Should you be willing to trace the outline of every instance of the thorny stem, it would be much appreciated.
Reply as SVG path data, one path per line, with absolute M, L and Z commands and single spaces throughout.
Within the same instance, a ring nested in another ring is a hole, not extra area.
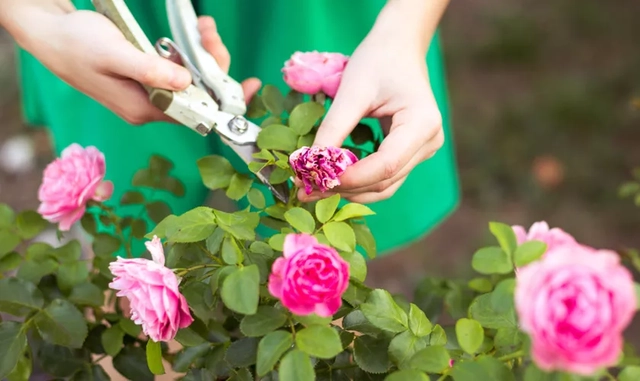
M 203 264 L 199 265 L 193 266 L 179 271 L 175 274 L 181 277 L 185 275 L 189 272 L 204 268 L 217 268 L 221 266 L 217 264 Z
M 222 266 L 223 264 L 223 262 L 217 257 L 212 253 L 205 247 L 200 243 L 197 244 L 197 245 L 207 256 L 213 260 L 215 260 L 218 264 Z
M 92 361 L 93 364 L 97 364 L 98 363 L 108 356 L 108 354 L 105 354 L 101 356 Z

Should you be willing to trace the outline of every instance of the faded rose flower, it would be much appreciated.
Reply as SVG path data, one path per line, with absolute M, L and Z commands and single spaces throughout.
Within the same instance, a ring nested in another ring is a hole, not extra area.
M 46 167 L 43 174 L 43 180 L 38 192 L 38 198 L 41 203 L 38 210 L 44 219 L 54 223 L 59 223 L 60 231 L 68 231 L 72 225 L 84 215 L 87 203 L 91 200 L 100 201 L 108 200 L 113 192 L 113 184 L 109 181 L 103 181 L 105 175 L 106 167 L 104 155 L 96 148 L 91 146 L 83 149 L 79 144 L 72 144 L 63 151 L 60 157 Z
M 314 187 L 323 192 L 340 185 L 340 177 L 348 167 L 359 160 L 350 150 L 333 147 L 302 147 L 291 154 L 289 158 L 290 164 L 297 178 L 302 181 L 305 187 L 305 191 L 308 195 L 313 191 Z
M 636 300 L 633 280 L 629 271 L 619 263 L 619 257 L 612 251 L 591 249 L 580 245 L 564 245 L 555 247 L 540 261 L 533 263 L 519 270 L 515 294 L 515 302 L 522 330 L 530 335 L 532 342 L 532 357 L 540 368 L 547 371 L 558 370 L 589 376 L 601 368 L 616 365 L 624 345 L 622 333 L 633 317 L 636 307 Z
M 340 307 L 342 302 L 341 296 L 347 289 L 349 282 L 349 265 L 332 247 L 321 244 L 313 236 L 305 234 L 289 234 L 285 239 L 283 255 L 274 262 L 268 284 L 269 291 L 275 297 L 281 300 L 283 305 L 296 315 L 303 315 L 316 314 L 323 317 L 333 316 Z
M 282 70 L 284 74 L 284 80 L 292 89 L 305 94 L 314 95 L 321 91 L 331 98 L 335 97 L 341 80 L 342 74 L 348 61 L 348 57 L 339 53 L 322 53 L 314 51 L 312 52 L 297 52 L 293 54 L 289 60 L 285 62 L 285 66 Z
M 173 339 L 179 329 L 188 327 L 193 321 L 186 299 L 178 290 L 179 280 L 172 270 L 164 266 L 165 258 L 162 243 L 158 237 L 154 236 L 152 241 L 144 243 L 152 256 L 153 260 L 140 258 L 130 259 L 119 258 L 108 266 L 115 277 L 108 287 L 118 291 L 117 297 L 125 297 L 129 300 L 131 309 L 131 319 L 137 324 L 142 326 L 143 332 L 156 342 L 162 341 L 167 342 Z
M 521 226 L 513 226 L 512 228 L 516 236 L 518 244 L 521 244 L 527 241 L 535 240 L 544 242 L 547 246 L 546 253 L 560 246 L 567 245 L 577 245 L 576 239 L 560 228 L 549 228 L 549 225 L 544 221 L 533 223 L 528 232 Z

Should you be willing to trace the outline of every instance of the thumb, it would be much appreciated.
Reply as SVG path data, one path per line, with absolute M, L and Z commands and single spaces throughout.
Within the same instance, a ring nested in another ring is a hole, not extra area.
M 110 68 L 113 73 L 123 77 L 132 79 L 142 84 L 155 88 L 178 91 L 187 88 L 192 81 L 191 75 L 186 68 L 171 61 L 157 55 L 144 53 L 131 44 L 127 43 L 114 49 L 110 57 L 113 64 Z
M 352 93 L 346 92 L 347 88 L 342 88 L 342 91 L 339 90 L 326 115 L 318 129 L 314 142 L 314 146 L 326 147 L 331 146 L 340 147 L 345 140 L 364 116 L 368 113 L 368 105 L 364 96 L 358 92 Z

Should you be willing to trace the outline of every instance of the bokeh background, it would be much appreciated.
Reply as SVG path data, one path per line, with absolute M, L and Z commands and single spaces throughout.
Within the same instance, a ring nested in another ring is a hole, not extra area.
M 617 190 L 620 184 L 630 179 L 633 166 L 640 166 L 640 110 L 632 104 L 640 95 L 640 0 L 557 0 L 553 1 L 453 0 L 442 22 L 442 36 L 446 57 L 453 124 L 463 195 L 459 209 L 425 239 L 395 254 L 371 262 L 370 283 L 410 296 L 416 283 L 426 275 L 466 277 L 471 274 L 469 259 L 475 249 L 492 241 L 487 223 L 492 220 L 528 226 L 535 221 L 546 220 L 552 226 L 560 226 L 582 241 L 593 246 L 614 249 L 640 246 L 640 210 L 629 200 L 619 198 Z M 0 28 L 0 201 L 19 209 L 37 207 L 36 193 L 42 170 L 52 157 L 45 132 L 27 127 L 22 123 L 14 62 L 13 41 Z M 36 160 L 22 162 L 12 158 L 7 147 L 17 147 L 17 153 L 33 152 Z

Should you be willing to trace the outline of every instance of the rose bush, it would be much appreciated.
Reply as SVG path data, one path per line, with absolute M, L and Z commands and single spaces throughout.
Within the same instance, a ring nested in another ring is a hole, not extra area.
M 129 380 L 150 381 L 170 367 L 185 380 L 220 380 L 305 381 L 309 380 L 462 381 L 640 380 L 640 359 L 629 345 L 623 346 L 622 335 L 638 305 L 635 298 L 638 287 L 624 266 L 627 262 L 640 269 L 640 257 L 633 251 L 623 252 L 624 265 L 617 253 L 591 248 L 541 221 L 529 230 L 495 222 L 488 226 L 497 243 L 476 251 L 470 265 L 480 275 L 470 280 L 428 278 L 419 284 L 412 301 L 366 285 L 367 261 L 376 258 L 376 245 L 365 221 L 373 212 L 365 205 L 344 202 L 337 194 L 307 205 L 293 197 L 287 205 L 274 200 L 249 171 L 237 171 L 226 158 L 213 155 L 197 161 L 204 185 L 248 206 L 232 213 L 203 206 L 175 215 L 162 200 L 170 193 L 180 198 L 185 186 L 172 174 L 173 164 L 157 155 L 133 176 L 132 187 L 120 200 L 107 201 L 103 157 L 93 149 L 74 146 L 45 171 L 43 201 L 54 207 L 16 213 L 8 205 L 0 205 L 0 306 L 6 318 L 0 322 L 0 380 L 25 381 L 36 367 L 56 379 L 109 380 L 99 361 L 109 356 L 116 370 Z M 340 172 L 355 159 L 336 146 L 323 151 L 309 147 L 326 108 L 315 99 L 309 101 L 295 90 L 285 96 L 272 86 L 265 86 L 252 102 L 248 116 L 262 124 L 258 152 L 248 169 L 255 173 L 270 165 L 272 183 L 282 183 L 297 175 L 306 186 L 322 190 L 339 180 Z M 32 240 L 51 223 L 57 223 L 61 234 L 77 219 L 92 240 L 92 253 L 84 253 L 78 240 L 55 247 Z M 146 239 L 146 252 L 135 252 L 132 239 Z M 361 129 L 351 140 L 374 145 L 373 139 L 363 142 Z M 169 349 L 169 340 L 179 343 L 179 350 Z M 57 218 L 58 211 L 71 218 Z M 114 209 L 118 203 L 127 209 Z

